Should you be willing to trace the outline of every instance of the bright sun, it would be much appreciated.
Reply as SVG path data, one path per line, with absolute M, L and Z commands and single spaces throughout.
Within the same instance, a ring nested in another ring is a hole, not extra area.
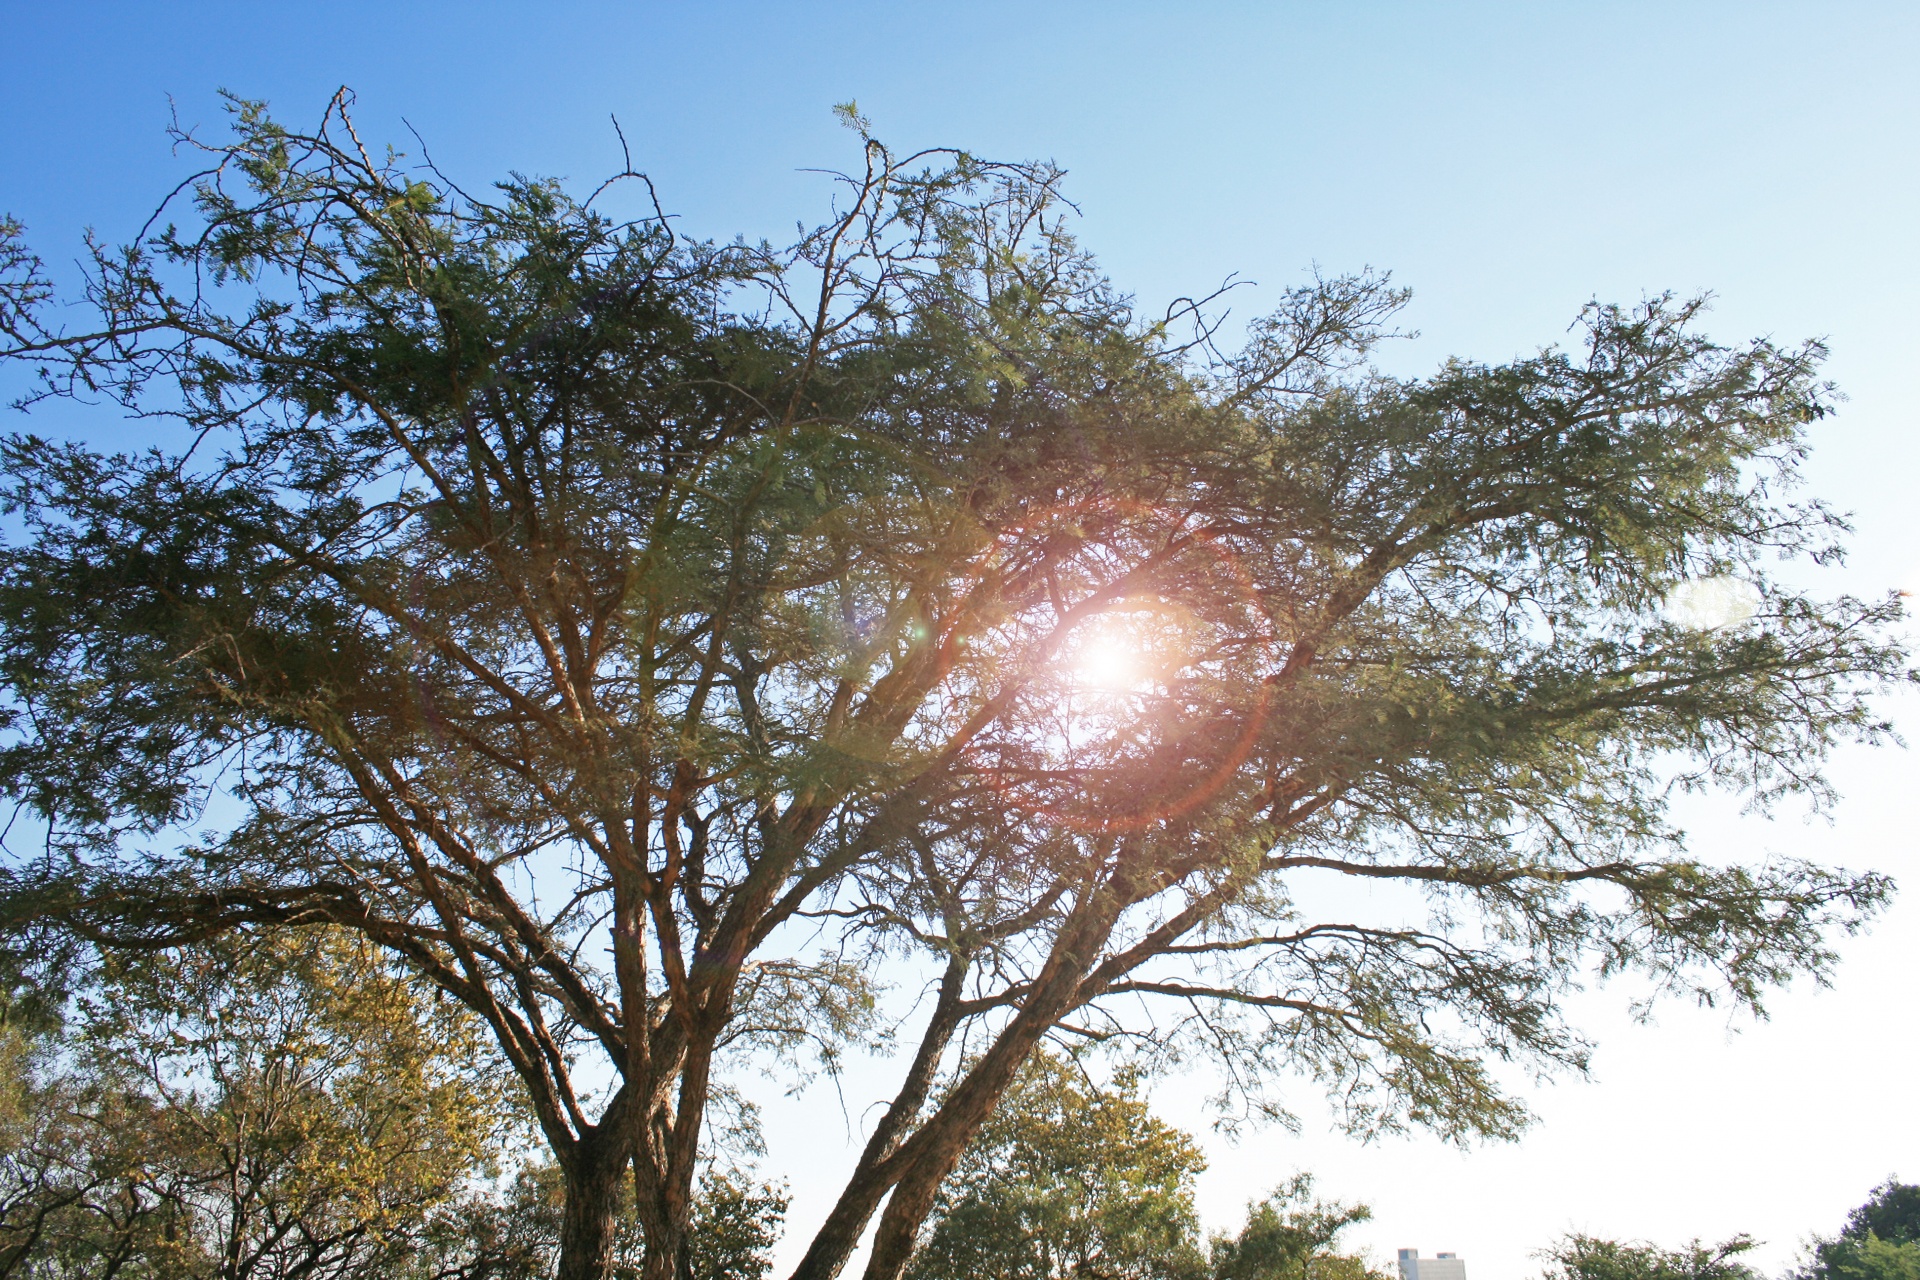
M 1111 692 L 1127 690 L 1137 685 L 1144 674 L 1142 658 L 1135 641 L 1117 630 L 1105 629 L 1090 636 L 1079 647 L 1074 657 L 1073 666 L 1078 682 L 1088 687 Z

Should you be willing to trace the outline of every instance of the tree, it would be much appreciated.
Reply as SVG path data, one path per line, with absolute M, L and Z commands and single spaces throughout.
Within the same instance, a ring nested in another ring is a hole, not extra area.
M 553 1273 L 561 1232 L 560 1178 L 552 1165 L 526 1165 L 500 1190 L 493 1175 L 519 1161 L 525 1126 L 497 1062 L 470 1012 L 418 990 L 417 981 L 357 935 L 330 930 L 256 939 L 230 935 L 168 955 L 106 955 L 58 1022 L 27 1004 L 0 1047 L 0 1278 L 205 1277 L 209 1280 L 261 1277 L 530 1280 Z M 685 1280 L 761 1280 L 786 1196 L 735 1172 L 709 1168 L 695 1206 Z M 615 1275 L 637 1276 L 645 1250 L 631 1222 L 615 1245 Z
M 1920 1185 L 1900 1183 L 1896 1178 L 1890 1178 L 1874 1190 L 1867 1202 L 1850 1212 L 1847 1222 L 1841 1233 L 1841 1238 L 1861 1239 L 1871 1234 L 1893 1241 L 1920 1241 Z
M 503 1194 L 472 1195 L 435 1231 L 432 1275 L 439 1280 L 537 1280 L 555 1273 L 561 1251 L 565 1206 L 564 1188 L 559 1169 L 550 1163 L 524 1166 Z M 697 1196 L 687 1237 L 688 1249 L 678 1273 L 682 1280 L 762 1280 L 772 1266 L 769 1254 L 789 1202 L 783 1188 L 756 1182 L 738 1171 L 709 1169 Z M 645 1239 L 623 1194 L 609 1273 L 618 1280 L 632 1280 L 645 1270 Z
M 1758 1280 L 1758 1273 L 1736 1258 L 1755 1246 L 1753 1240 L 1742 1235 L 1715 1246 L 1704 1246 L 1697 1239 L 1672 1252 L 1650 1244 L 1622 1242 L 1572 1234 L 1544 1253 L 1549 1265 L 1542 1271 L 1547 1280 Z
M 1216 1236 L 1211 1243 L 1211 1280 L 1386 1280 L 1384 1274 L 1371 1267 L 1363 1257 L 1335 1252 L 1338 1237 L 1348 1226 L 1371 1219 L 1369 1206 L 1321 1203 L 1312 1196 L 1312 1176 L 1303 1173 L 1295 1176 L 1266 1199 L 1249 1206 L 1247 1221 L 1237 1236 Z
M 1859 1238 L 1838 1240 L 1822 1257 L 1822 1275 L 1833 1280 L 1920 1280 L 1920 1241 L 1885 1239 L 1872 1231 Z
M 1846 1224 L 1835 1238 L 1815 1238 L 1809 1263 L 1798 1272 L 1802 1280 L 1920 1280 L 1920 1187 L 1891 1178 L 1875 1189 L 1867 1202 L 1850 1212 Z
M 258 1276 L 354 1277 L 428 1274 L 418 1266 L 447 1215 L 491 1169 L 516 1109 L 488 1061 L 477 1020 L 459 1006 L 423 999 L 416 980 L 357 935 L 330 931 L 260 938 L 229 935 L 183 954 L 107 955 L 61 1034 L 20 1055 L 10 1076 L 4 1152 L 0 1157 L 0 1277 L 164 1276 L 235 1280 Z
M 936 1201 L 928 1230 L 907 1271 L 910 1280 L 958 1280 L 986 1275 L 1011 1280 L 1066 1280 L 1070 1277 L 1099 1277 L 1103 1280 L 1188 1280 L 1205 1274 L 1194 1204 L 1194 1178 L 1206 1161 L 1189 1136 L 1154 1117 L 1140 1095 L 1137 1076 L 1123 1076 L 1110 1091 L 1084 1082 L 1072 1062 L 1045 1053 L 1034 1057 L 974 1139 Z
M 0 895 L 12 935 L 131 947 L 322 923 L 361 932 L 485 1022 L 516 1076 L 564 1183 L 561 1276 L 606 1275 L 627 1175 L 652 1280 L 683 1258 L 708 1117 L 741 1063 L 770 1053 L 835 1052 L 879 1017 L 877 972 L 928 978 L 901 1081 L 794 1275 L 834 1276 L 870 1227 L 872 1280 L 898 1277 L 950 1171 L 1044 1041 L 1088 1036 L 1151 1061 L 1200 1052 L 1218 1062 L 1239 1113 L 1280 1113 L 1287 1079 L 1318 1077 L 1356 1131 L 1423 1123 L 1455 1139 L 1514 1133 L 1526 1115 L 1484 1068 L 1488 1056 L 1579 1068 L 1585 1046 L 1558 1018 L 1557 993 L 1592 969 L 1758 1009 L 1768 986 L 1827 969 L 1831 938 L 1880 906 L 1889 882 L 1795 862 L 1704 866 L 1663 816 L 1671 785 L 1826 798 L 1819 764 L 1835 741 L 1886 736 L 1867 698 L 1905 675 L 1893 601 L 1818 600 L 1770 576 L 1773 559 L 1827 558 L 1843 524 L 1818 503 L 1788 501 L 1809 426 L 1828 412 L 1818 344 L 1718 346 L 1697 333 L 1698 302 L 1587 308 L 1571 350 L 1393 380 L 1363 363 L 1406 295 L 1375 275 L 1314 280 L 1225 351 L 1213 302 L 1142 318 L 1071 240 L 1054 168 L 886 149 L 848 107 L 863 156 L 828 220 L 787 248 L 684 240 L 655 204 L 622 222 L 592 198 L 518 178 L 482 195 L 359 145 L 340 98 L 309 134 L 236 102 L 232 141 L 197 146 L 210 162 L 136 244 L 89 258 L 86 327 L 58 328 L 51 284 L 13 226 L 0 239 L 0 332 L 46 396 L 110 396 L 154 429 L 149 450 L 116 454 L 19 435 L 3 451 L 12 534 L 0 558 L 1 779 L 46 828 L 46 854 L 10 863 Z M 1308 878 L 1401 884 L 1427 909 L 1314 918 L 1293 904 Z M 1685 627 L 1660 613 L 1667 595 L 1699 580 L 1752 594 L 1750 617 Z M 802 924 L 828 930 L 824 959 L 795 950 Z
M 1343 1229 L 1371 1217 L 1368 1207 L 1323 1203 L 1313 1197 L 1311 1175 L 1299 1173 L 1249 1209 L 1241 1231 L 1202 1242 L 1194 1206 L 1194 1182 L 1206 1163 L 1191 1136 L 1153 1116 L 1142 1095 L 1139 1074 L 1124 1070 L 1108 1088 L 1095 1085 L 1073 1061 L 1043 1051 L 1030 1060 L 944 1185 L 907 1272 L 909 1280 L 954 1280 L 982 1276 L 1022 1280 L 1385 1280 L 1359 1257 L 1334 1252 Z

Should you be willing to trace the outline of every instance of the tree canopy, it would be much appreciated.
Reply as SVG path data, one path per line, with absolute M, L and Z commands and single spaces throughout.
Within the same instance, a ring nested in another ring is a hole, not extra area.
M 1324 1203 L 1314 1197 L 1312 1176 L 1298 1173 L 1248 1209 L 1240 1232 L 1202 1238 L 1194 1204 L 1195 1180 L 1206 1164 L 1191 1136 L 1155 1117 L 1141 1095 L 1141 1076 L 1127 1069 L 1105 1087 L 1086 1077 L 1081 1063 L 1042 1051 L 1032 1058 L 977 1134 L 942 1189 L 906 1273 L 909 1280 L 959 1280 L 987 1276 L 1002 1280 L 1386 1280 L 1361 1257 L 1335 1250 L 1343 1230 L 1372 1216 L 1368 1207 Z
M 62 1034 L 13 1032 L 0 1094 L 0 1277 L 201 1277 L 306 1276 L 326 1280 L 432 1274 L 420 1263 L 510 1142 L 518 1111 L 506 1080 L 468 1069 L 485 1030 L 470 1013 L 454 1004 L 437 1005 L 363 937 L 332 930 L 255 938 L 230 935 L 186 954 L 113 954 L 80 993 Z
M 102 955 L 71 979 L 62 1020 L 23 1016 L 0 1022 L 0 1280 L 258 1280 L 536 1280 L 553 1274 L 562 1237 L 562 1182 L 553 1164 L 527 1160 L 525 1111 L 473 1013 L 443 999 L 363 937 L 340 929 L 264 934 L 229 933 L 188 948 Z M 782 1191 L 710 1161 L 699 1182 L 683 1276 L 688 1280 L 761 1280 L 786 1199 Z M 615 1233 L 614 1276 L 638 1276 L 646 1249 L 631 1218 Z
M 1867 1201 L 1850 1212 L 1846 1224 L 1834 1238 L 1815 1238 L 1807 1264 L 1797 1273 L 1801 1280 L 1920 1280 L 1920 1187 L 1891 1178 L 1875 1189 Z
M 1082 1276 L 1127 1280 L 1193 1280 L 1205 1274 L 1192 1182 L 1206 1162 L 1190 1137 L 1153 1116 L 1138 1094 L 1138 1079 L 1124 1078 L 1110 1091 L 1082 1081 L 1073 1063 L 1043 1053 L 1032 1059 L 981 1129 L 939 1193 L 924 1240 L 906 1271 L 910 1280 L 959 1280 L 986 1275 L 1009 1280 L 1066 1280 Z
M 1835 742 L 1888 736 L 1868 697 L 1905 674 L 1894 600 L 1817 599 L 1774 574 L 1778 562 L 1832 557 L 1843 522 L 1793 493 L 1809 430 L 1831 408 L 1818 343 L 1719 345 L 1699 332 L 1699 301 L 1587 307 L 1566 349 L 1394 379 L 1366 364 L 1407 295 L 1376 274 L 1315 278 L 1225 346 L 1218 299 L 1144 316 L 1073 240 L 1056 168 L 887 149 L 849 107 L 860 155 L 825 220 L 786 247 L 683 237 L 633 169 L 588 196 L 522 177 L 480 192 L 359 142 L 341 96 L 309 133 L 236 101 L 229 141 L 179 140 L 209 163 L 130 245 L 93 247 L 76 327 L 14 223 L 0 235 L 0 353 L 38 371 L 37 396 L 112 400 L 146 433 L 126 450 L 17 434 L 0 446 L 9 527 L 0 557 L 0 780 L 43 825 L 44 848 L 5 863 L 0 916 L 24 953 L 62 936 L 111 950 L 167 948 L 242 929 L 343 927 L 385 949 L 487 1026 L 560 1170 L 563 1277 L 602 1277 L 613 1264 L 624 1177 L 652 1279 L 683 1259 L 709 1123 L 744 1062 L 838 1051 L 890 1014 L 880 984 L 924 979 L 898 1082 L 794 1277 L 832 1277 L 872 1227 L 871 1280 L 900 1275 L 946 1180 L 1025 1065 L 1050 1037 L 1099 1041 L 1148 1065 L 1204 1054 L 1241 1114 L 1284 1115 L 1291 1080 L 1317 1078 L 1356 1131 L 1422 1124 L 1456 1139 L 1514 1133 L 1526 1116 L 1487 1063 L 1580 1067 L 1585 1044 L 1559 1017 L 1559 993 L 1590 973 L 1641 972 L 1661 988 L 1758 1008 L 1768 986 L 1827 969 L 1833 937 L 1879 907 L 1889 882 L 1787 859 L 1718 867 L 1690 858 L 1665 809 L 1675 786 L 1826 799 L 1820 764 Z M 1735 583 L 1751 615 L 1686 626 L 1661 605 L 1691 582 Z M 1322 916 L 1295 905 L 1319 881 L 1403 888 Z
M 1546 1280 L 1758 1280 L 1758 1273 L 1738 1257 L 1753 1248 L 1756 1242 L 1743 1235 L 1710 1247 L 1696 1240 L 1672 1251 L 1647 1243 L 1625 1242 L 1572 1234 L 1542 1254 L 1549 1263 L 1542 1273 Z
M 1373 1267 L 1363 1255 L 1339 1253 L 1335 1247 L 1345 1228 L 1372 1218 L 1369 1206 L 1322 1202 L 1313 1196 L 1313 1177 L 1302 1172 L 1289 1179 L 1263 1200 L 1249 1204 L 1245 1223 L 1236 1235 L 1217 1235 L 1211 1240 L 1209 1274 L 1213 1280 L 1387 1280 L 1387 1274 Z

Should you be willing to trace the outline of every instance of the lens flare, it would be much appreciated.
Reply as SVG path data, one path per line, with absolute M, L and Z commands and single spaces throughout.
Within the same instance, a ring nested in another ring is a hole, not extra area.
M 1073 659 L 1073 672 L 1077 683 L 1088 688 L 1104 692 L 1123 692 L 1133 688 L 1141 682 L 1144 672 L 1137 642 L 1113 627 L 1095 633 L 1080 646 Z
M 997 594 L 1045 562 L 1066 585 L 1065 604 L 1089 589 L 1107 595 L 1103 609 L 1048 646 L 1043 668 L 1024 665 L 1021 648 L 1060 625 L 1061 593 L 1053 582 L 1051 598 L 1035 598 L 1002 628 L 941 644 L 941 656 L 985 692 L 998 684 L 997 669 L 1032 682 L 1033 702 L 1013 697 L 995 735 L 982 735 L 970 762 L 984 783 L 1015 811 L 1075 831 L 1108 834 L 1142 829 L 1193 812 L 1242 775 L 1268 717 L 1275 627 L 1249 569 L 1238 558 L 1231 540 L 1196 527 L 1193 513 L 1103 495 L 1046 507 L 1002 528 L 956 578 L 954 617 L 965 617 L 968 597 L 978 590 L 994 610 L 1002 606 Z M 1128 574 L 1141 580 L 1122 595 L 1110 590 Z

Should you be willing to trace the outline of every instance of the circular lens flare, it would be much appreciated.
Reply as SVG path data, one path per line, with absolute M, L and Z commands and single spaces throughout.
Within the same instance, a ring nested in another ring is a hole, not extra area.
M 1206 803 L 1240 775 L 1267 720 L 1272 681 L 1262 677 L 1276 641 L 1274 624 L 1249 572 L 1229 541 L 1192 529 L 1193 515 L 1142 502 L 1106 497 L 1062 502 L 1002 528 L 960 575 L 956 597 L 963 601 L 976 589 L 997 588 L 1049 540 L 1065 546 L 1091 581 L 1106 582 L 1176 541 L 1202 609 L 1165 595 L 1114 602 L 1050 656 L 1055 703 L 1050 727 L 1024 739 L 1016 735 L 977 758 L 982 778 L 1017 811 L 1081 832 L 1118 833 L 1178 818 Z M 942 663 L 958 663 L 974 646 L 967 638 L 941 646 Z M 1239 670 L 1218 672 L 1231 686 L 1206 693 L 1207 671 L 1222 662 Z M 1041 632 L 1050 621 L 1038 605 Z M 1127 774 L 1118 791 L 1109 780 Z

